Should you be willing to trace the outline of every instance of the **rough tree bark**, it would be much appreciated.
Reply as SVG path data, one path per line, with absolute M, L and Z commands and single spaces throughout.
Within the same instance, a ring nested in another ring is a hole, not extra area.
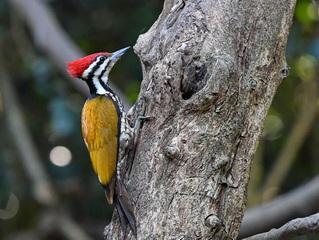
M 132 166 L 125 176 L 126 184 L 135 205 L 137 221 L 138 239 L 235 239 L 239 230 L 246 203 L 246 193 L 251 163 L 261 134 L 265 117 L 277 88 L 282 80 L 290 72 L 285 60 L 285 48 L 295 5 L 295 1 L 226 0 L 222 1 L 200 0 L 166 0 L 162 14 L 148 32 L 140 36 L 134 48 L 141 60 L 144 76 L 137 105 L 142 107 L 145 115 L 155 116 L 154 120 L 146 122 L 140 132 L 139 142 Z M 106 239 L 117 239 L 120 235 L 120 227 L 116 214 L 112 222 L 105 230 Z

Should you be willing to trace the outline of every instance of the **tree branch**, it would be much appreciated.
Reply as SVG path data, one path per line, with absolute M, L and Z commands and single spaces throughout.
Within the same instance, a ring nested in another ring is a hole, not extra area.
M 40 47 L 50 57 L 65 76 L 78 91 L 86 97 L 88 94 L 88 89 L 85 83 L 77 79 L 71 78 L 69 76 L 66 72 L 66 63 L 75 60 L 84 56 L 83 52 L 78 48 L 60 26 L 51 10 L 43 1 L 35 0 L 9 0 L 12 7 L 20 14 L 23 19 L 25 19 L 34 37 L 34 41 L 38 47 Z M 118 87 L 111 83 L 110 84 L 112 88 L 122 100 L 125 107 L 127 110 L 131 106 L 126 97 Z
M 149 31 L 139 37 L 134 49 L 141 59 L 143 71 L 143 80 L 138 101 L 145 103 L 145 115 L 155 116 L 154 120 L 146 122 L 140 132 L 140 140 L 131 170 L 124 178 L 135 204 L 137 221 L 137 235 L 142 239 L 165 239 L 171 237 L 178 239 L 236 239 L 246 204 L 246 195 L 250 166 L 262 131 L 263 123 L 275 92 L 281 81 L 286 75 L 285 47 L 296 1 L 253 1 L 249 0 L 239 1 L 226 0 L 222 1 L 199 0 L 193 1 L 173 0 L 164 2 L 164 10 Z M 107 239 L 117 239 L 120 228 L 116 216 L 105 231 Z
M 319 233 L 319 213 L 307 217 L 295 219 L 290 221 L 281 227 L 277 229 L 273 229 L 268 232 L 255 235 L 251 237 L 245 238 L 242 240 L 270 240 L 268 239 L 277 240 L 289 240 L 296 236 L 300 235 L 304 235 L 308 233 L 314 234 L 315 233 Z
M 309 182 L 296 189 L 277 198 L 272 201 L 259 206 L 247 209 L 244 216 L 241 227 L 239 237 L 240 239 L 246 237 L 259 233 L 266 231 L 274 227 L 278 227 L 290 220 L 294 218 L 299 217 L 307 216 L 314 213 L 318 211 L 319 207 L 319 174 Z

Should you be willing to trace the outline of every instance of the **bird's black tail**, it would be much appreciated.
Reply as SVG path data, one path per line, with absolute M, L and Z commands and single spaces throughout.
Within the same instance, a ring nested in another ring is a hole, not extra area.
M 125 187 L 119 179 L 116 179 L 115 188 L 114 198 L 113 200 L 119 216 L 124 237 L 125 239 L 127 228 L 128 224 L 129 225 L 135 237 L 136 237 L 137 233 L 136 226 L 136 220 L 134 215 L 133 206 L 130 199 L 129 195 Z

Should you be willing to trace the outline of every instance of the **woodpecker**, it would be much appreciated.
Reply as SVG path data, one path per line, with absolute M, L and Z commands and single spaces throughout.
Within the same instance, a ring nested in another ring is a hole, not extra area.
M 84 80 L 87 84 L 90 91 L 90 95 L 84 105 L 81 118 L 82 132 L 83 138 L 88 150 L 93 168 L 100 182 L 104 188 L 107 201 L 112 205 L 113 201 L 119 216 L 124 237 L 126 236 L 127 225 L 129 225 L 134 235 L 136 236 L 136 222 L 131 201 L 127 192 L 120 178 L 118 164 L 124 160 L 126 156 L 133 139 L 134 131 L 131 127 L 126 116 L 123 105 L 116 93 L 109 87 L 108 80 L 108 76 L 112 68 L 120 58 L 130 47 L 126 47 L 113 53 L 104 52 L 92 54 L 72 62 L 69 62 L 67 69 L 70 76 Z

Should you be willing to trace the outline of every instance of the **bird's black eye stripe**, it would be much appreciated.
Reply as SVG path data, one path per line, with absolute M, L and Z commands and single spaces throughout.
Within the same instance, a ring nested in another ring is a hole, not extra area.
M 94 75 L 95 71 L 97 71 L 97 70 L 107 58 L 106 57 L 102 55 L 102 56 L 97 57 L 99 58 L 99 61 L 95 63 L 95 65 L 89 73 L 87 77 L 87 79 L 92 79 Z
M 101 73 L 98 78 L 100 82 L 102 82 L 102 78 L 106 71 L 110 63 L 110 61 L 109 61 Z

